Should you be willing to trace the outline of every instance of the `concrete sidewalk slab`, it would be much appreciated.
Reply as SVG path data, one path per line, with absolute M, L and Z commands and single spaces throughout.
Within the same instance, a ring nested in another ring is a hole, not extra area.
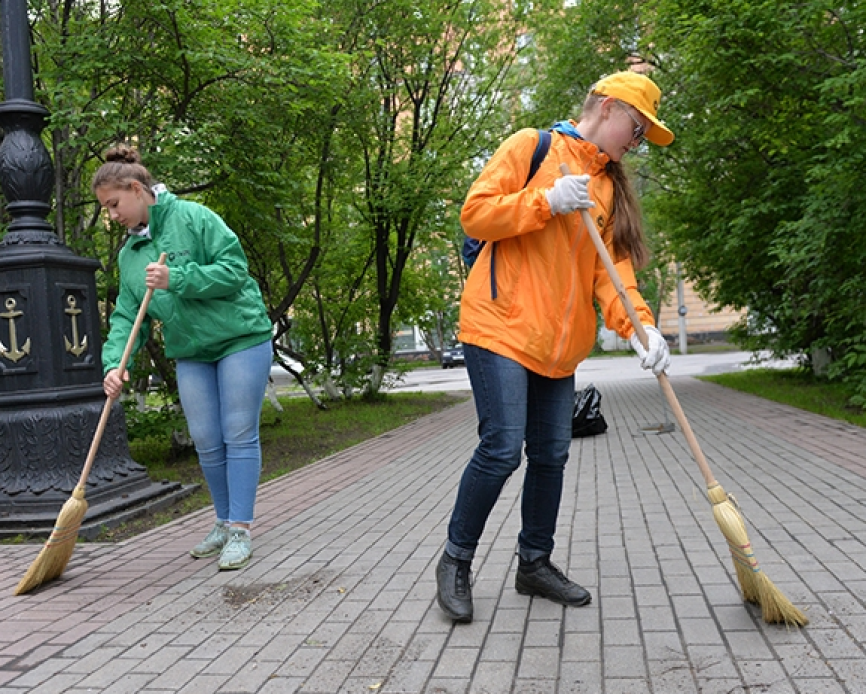
M 4 545 L 0 585 L 0 693 L 171 692 L 316 694 L 357 693 L 620 693 L 866 693 L 866 463 L 866 431 L 689 378 L 671 381 L 717 480 L 739 500 L 757 558 L 768 576 L 813 622 L 803 630 L 764 624 L 756 607 L 743 605 L 726 542 L 713 518 L 702 477 L 681 433 L 647 434 L 641 429 L 666 417 L 656 381 L 598 383 L 609 430 L 601 436 L 574 440 L 553 560 L 595 595 L 592 605 L 574 609 L 518 595 L 513 588 L 522 472 L 509 481 L 490 519 L 475 562 L 475 622 L 454 626 L 436 606 L 434 572 L 459 478 L 477 439 L 471 401 L 425 418 L 261 486 L 252 564 L 240 572 L 217 572 L 215 560 L 192 560 L 187 550 L 212 524 L 209 512 L 198 513 L 121 544 L 80 544 L 62 578 L 22 597 L 11 593 L 40 548 Z

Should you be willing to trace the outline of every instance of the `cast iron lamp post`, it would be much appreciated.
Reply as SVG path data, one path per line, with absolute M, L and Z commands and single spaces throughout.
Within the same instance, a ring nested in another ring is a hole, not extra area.
M 41 136 L 48 110 L 34 102 L 26 0 L 0 0 L 0 40 L 3 46 L 3 78 L 6 98 L 0 105 L 0 181 L 10 222 L 0 244 L 0 537 L 21 534 L 44 535 L 50 533 L 58 513 L 78 481 L 103 405 L 100 323 L 95 278 L 98 261 L 78 256 L 62 243 L 46 219 L 50 211 L 54 177 L 53 165 Z M 94 536 L 102 525 L 112 525 L 143 506 L 179 493 L 180 485 L 152 484 L 143 467 L 130 458 L 122 406 L 114 405 L 88 480 L 86 495 L 90 508 L 80 533 Z

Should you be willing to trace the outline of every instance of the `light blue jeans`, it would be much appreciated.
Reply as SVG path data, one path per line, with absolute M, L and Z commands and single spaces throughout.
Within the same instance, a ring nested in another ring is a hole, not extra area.
M 467 343 L 464 347 L 465 360 L 477 411 L 480 442 L 463 473 L 449 525 L 445 551 L 455 559 L 469 560 L 473 558 L 485 525 L 505 483 L 520 466 L 524 445 L 527 462 L 522 495 L 522 528 L 518 538 L 519 555 L 528 562 L 552 553 L 563 485 L 564 471 L 571 444 L 571 424 L 574 402 L 574 376 L 556 379 L 540 376 L 510 359 Z
M 273 357 L 271 341 L 266 341 L 261 344 L 227 356 L 215 362 L 200 362 L 178 359 L 176 369 L 179 394 L 186 419 L 215 508 L 217 521 L 251 523 L 254 519 L 254 508 L 261 467 L 261 450 L 259 432 L 261 410 Z

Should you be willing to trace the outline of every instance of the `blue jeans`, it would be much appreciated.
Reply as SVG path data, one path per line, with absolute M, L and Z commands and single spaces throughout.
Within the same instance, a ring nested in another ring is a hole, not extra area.
M 261 344 L 229 355 L 215 362 L 199 362 L 188 360 L 178 360 L 176 369 L 179 394 L 186 419 L 215 508 L 217 520 L 250 524 L 254 518 L 254 506 L 261 468 L 261 449 L 259 435 L 260 415 L 273 357 L 271 341 L 266 341 Z
M 551 379 L 536 374 L 512 360 L 468 343 L 464 348 L 465 360 L 477 410 L 480 441 L 462 476 L 448 531 L 447 553 L 456 559 L 472 560 L 487 519 L 506 481 L 520 465 L 524 442 L 527 460 L 522 496 L 522 527 L 518 540 L 520 556 L 528 562 L 552 553 L 565 469 L 571 442 L 571 423 L 574 401 L 574 377 Z

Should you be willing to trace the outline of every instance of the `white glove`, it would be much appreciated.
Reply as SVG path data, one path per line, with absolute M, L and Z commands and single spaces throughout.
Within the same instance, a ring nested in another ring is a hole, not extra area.
M 642 369 L 651 369 L 657 377 L 667 370 L 670 365 L 670 355 L 668 345 L 661 333 L 654 326 L 644 325 L 648 340 L 648 349 L 644 349 L 636 332 L 632 334 L 630 341 L 641 362 Z
M 565 175 L 555 180 L 553 188 L 546 191 L 546 195 L 552 214 L 570 213 L 577 209 L 586 209 L 595 206 L 589 195 L 587 185 L 590 179 L 590 175 L 584 174 L 582 175 Z

